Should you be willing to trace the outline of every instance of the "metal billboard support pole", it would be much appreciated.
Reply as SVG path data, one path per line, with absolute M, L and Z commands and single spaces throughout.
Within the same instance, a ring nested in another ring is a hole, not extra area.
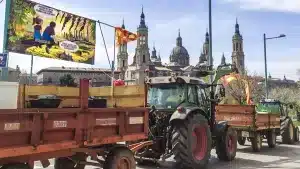
M 32 83 L 33 69 L 33 55 L 31 55 L 31 61 L 30 74 L 29 85 L 33 84 Z
M 3 50 L 2 48 L 3 53 L 6 53 L 7 52 L 6 66 L 3 69 L 2 67 L 1 76 L 1 80 L 6 81 L 8 81 L 8 77 L 9 73 L 8 66 L 9 55 L 6 48 L 7 48 L 7 42 L 8 26 L 10 11 L 11 4 L 11 0 L 6 0 L 5 14 L 4 27 L 3 44 Z

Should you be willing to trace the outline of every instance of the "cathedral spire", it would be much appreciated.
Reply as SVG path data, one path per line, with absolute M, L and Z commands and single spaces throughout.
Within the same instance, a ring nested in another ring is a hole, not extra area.
M 209 35 L 208 31 L 206 31 L 205 38 L 205 43 L 209 43 Z
M 180 32 L 180 28 L 178 31 L 178 36 L 176 40 L 176 45 L 178 46 L 182 46 L 182 40 Z
M 224 55 L 224 52 L 223 52 L 221 60 L 221 65 L 225 65 L 226 63 L 226 59 Z
M 236 18 L 235 31 L 236 34 L 240 34 L 239 27 L 238 18 Z
M 121 26 L 124 30 L 125 28 L 124 19 L 123 17 L 122 26 Z
M 144 27 L 142 28 L 146 27 L 145 20 L 145 16 L 143 8 L 143 5 L 142 7 L 142 12 L 140 16 L 140 26 L 138 27 Z

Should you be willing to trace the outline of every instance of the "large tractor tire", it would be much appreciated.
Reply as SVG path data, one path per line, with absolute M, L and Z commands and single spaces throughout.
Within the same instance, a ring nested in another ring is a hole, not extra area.
M 262 146 L 262 138 L 260 133 L 256 132 L 255 134 L 254 132 L 254 137 L 250 138 L 251 142 L 251 145 L 254 152 L 259 152 L 261 150 Z
M 209 161 L 212 143 L 211 131 L 207 120 L 203 115 L 199 114 L 192 114 L 182 121 L 183 120 L 174 121 L 172 125 L 173 125 L 172 138 L 171 140 L 172 144 L 172 149 L 174 156 L 175 161 L 176 159 L 177 164 L 181 164 L 181 168 L 205 168 Z
M 267 141 L 269 148 L 274 148 L 276 145 L 276 133 L 275 129 L 268 131 L 267 136 Z
M 294 144 L 295 140 L 295 136 L 294 127 L 291 119 L 289 118 L 285 119 L 282 123 L 281 121 L 281 129 L 282 143 L 285 144 Z
M 118 147 L 114 149 L 107 155 L 103 168 L 104 169 L 136 169 L 136 163 L 133 152 L 128 149 L 129 148 L 123 147 Z
M 299 130 L 298 126 L 296 126 L 294 132 L 295 130 L 295 136 L 294 139 L 295 137 L 295 142 L 299 142 Z
M 244 144 L 245 146 L 246 138 L 246 137 L 239 136 L 238 139 L 238 143 L 243 146 Z
M 237 149 L 237 132 L 233 129 L 230 127 L 228 127 L 226 131 L 220 136 L 217 138 L 216 145 L 216 152 L 219 159 L 223 161 L 231 161 L 235 158 Z

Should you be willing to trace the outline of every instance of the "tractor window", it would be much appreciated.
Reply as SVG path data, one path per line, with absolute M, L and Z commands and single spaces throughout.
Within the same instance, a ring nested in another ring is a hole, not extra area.
M 198 88 L 197 92 L 198 96 L 199 105 L 204 106 L 206 105 L 206 98 L 205 89 L 204 89 L 199 86 L 196 88 Z
M 148 100 L 149 104 L 154 106 L 157 108 L 175 108 L 183 101 L 184 101 L 185 96 L 184 92 L 185 90 L 184 85 L 180 85 L 173 83 L 175 84 L 161 84 L 153 85 L 149 88 L 148 95 Z
M 198 100 L 197 102 L 197 86 L 193 85 L 189 85 L 188 88 L 188 102 L 192 103 L 197 104 Z

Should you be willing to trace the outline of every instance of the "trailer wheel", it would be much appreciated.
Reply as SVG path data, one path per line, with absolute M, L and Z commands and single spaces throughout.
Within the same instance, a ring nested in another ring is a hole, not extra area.
M 251 145 L 254 152 L 259 152 L 261 149 L 262 145 L 262 141 L 261 134 L 259 133 L 254 133 L 254 137 L 250 138 L 251 142 Z
M 276 133 L 274 129 L 269 131 L 268 130 L 267 136 L 267 140 L 269 148 L 274 148 L 276 145 Z
M 237 134 L 235 130 L 230 127 L 228 127 L 228 128 L 224 133 L 223 135 L 218 138 L 217 139 L 216 148 L 216 152 L 219 159 L 223 161 L 231 161 L 235 158 L 236 154 L 237 146 Z
M 294 127 L 291 119 L 289 118 L 288 118 L 282 122 L 281 125 L 281 132 L 282 140 L 283 144 L 293 144 L 295 140 L 294 133 Z
M 241 145 L 245 145 L 246 139 L 246 137 L 239 136 L 238 139 L 238 143 Z
M 17 164 L 7 164 L 2 166 L 1 169 L 30 169 L 30 166 L 27 164 L 19 163 Z
M 203 115 L 199 114 L 194 114 L 187 117 L 184 121 L 179 120 L 172 123 L 173 127 L 171 143 L 172 143 L 172 150 L 175 157 L 176 162 L 181 164 L 183 168 L 204 168 L 207 166 L 210 156 L 211 146 L 212 144 L 210 127 L 209 127 L 207 119 Z
M 79 155 L 79 153 L 75 155 L 70 157 L 66 157 L 56 158 L 55 160 L 54 169 L 84 169 L 85 167 L 85 165 L 80 164 L 76 164 L 76 162 L 83 161 L 85 161 L 87 157 L 85 154 L 81 153 Z
M 295 130 L 295 142 L 299 142 L 299 128 L 297 127 L 296 126 L 294 132 Z
M 118 147 L 114 149 L 107 155 L 103 168 L 104 169 L 136 169 L 136 163 L 133 152 L 128 149 L 129 148 L 123 147 Z

